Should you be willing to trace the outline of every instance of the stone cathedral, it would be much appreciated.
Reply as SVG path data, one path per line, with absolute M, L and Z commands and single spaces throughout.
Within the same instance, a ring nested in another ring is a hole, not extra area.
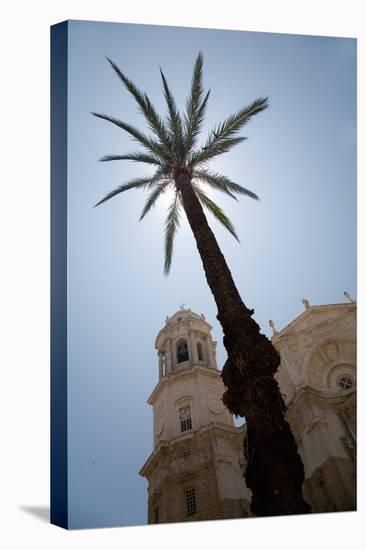
M 148 523 L 158 523 L 250 517 L 251 492 L 245 485 L 244 476 L 246 461 L 243 450 L 243 441 L 246 430 L 245 426 L 235 427 L 232 416 L 222 403 L 224 387 L 216 362 L 216 342 L 212 339 L 210 326 L 203 314 L 199 315 L 188 309 L 182 309 L 168 317 L 155 342 L 159 360 L 159 380 L 148 400 L 153 409 L 154 449 L 139 473 L 148 479 Z M 288 420 L 292 428 L 305 469 L 303 493 L 313 512 L 349 511 L 356 509 L 356 304 L 345 291 L 346 303 L 326 305 L 310 305 L 308 300 L 303 300 L 304 312 L 281 330 L 277 330 L 273 321 L 269 321 L 273 333 L 272 342 L 281 355 L 281 363 L 276 375 L 286 404 Z

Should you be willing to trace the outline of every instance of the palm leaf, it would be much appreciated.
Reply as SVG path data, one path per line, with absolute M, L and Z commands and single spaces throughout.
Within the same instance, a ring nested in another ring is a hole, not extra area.
M 217 156 L 227 152 L 233 147 L 246 139 L 245 137 L 235 137 L 216 141 L 209 138 L 203 148 L 199 150 L 192 153 L 190 161 L 190 165 L 193 166 L 206 162 L 211 159 Z
M 203 63 L 203 57 L 201 51 L 196 60 L 193 73 L 190 95 L 186 102 L 185 129 L 185 143 L 187 154 L 194 146 L 198 136 L 202 128 L 205 110 L 210 92 L 210 90 L 202 102 L 203 86 L 203 75 L 202 71 Z
M 165 192 L 167 188 L 171 182 L 173 181 L 169 180 L 162 183 L 159 183 L 153 190 L 149 195 L 146 201 L 142 212 L 140 218 L 140 222 L 155 204 L 160 195 Z
M 164 272 L 166 275 L 169 273 L 171 265 L 173 251 L 174 239 L 176 233 L 180 225 L 179 221 L 180 211 L 180 203 L 178 199 L 179 194 L 180 193 L 176 192 L 175 196 L 168 210 L 168 214 L 165 225 L 165 253 Z
M 97 203 L 94 207 L 98 206 L 116 195 L 131 189 L 142 189 L 148 187 L 162 179 L 162 175 L 160 169 L 156 173 L 151 176 L 145 177 L 136 178 L 127 183 L 120 186 L 115 189 L 109 193 L 101 200 Z
M 97 117 L 107 121 L 119 127 L 131 135 L 135 140 L 141 144 L 151 152 L 157 155 L 161 159 L 165 161 L 165 162 L 170 161 L 170 157 L 167 153 L 164 147 L 162 147 L 160 143 L 150 138 L 145 134 L 139 130 L 135 127 L 116 118 L 108 115 L 94 112 L 90 113 Z
M 213 171 L 207 170 L 202 170 L 196 169 L 193 173 L 193 177 L 199 179 L 203 181 L 212 187 L 229 194 L 233 199 L 238 200 L 232 192 L 244 194 L 254 199 L 259 200 L 258 196 L 253 192 L 245 188 L 240 185 L 233 182 L 225 176 Z
M 116 160 L 130 160 L 160 166 L 162 162 L 156 156 L 142 152 L 135 152 L 122 155 L 107 155 L 98 160 L 102 162 Z
M 157 136 L 165 149 L 171 156 L 171 144 L 164 124 L 154 108 L 147 94 L 140 91 L 133 82 L 124 75 L 116 64 L 112 60 L 107 57 L 108 62 L 109 62 L 119 78 L 123 83 L 129 92 L 132 94 L 139 106 L 141 111 L 147 120 L 150 128 Z
M 264 110 L 268 107 L 268 97 L 257 99 L 249 105 L 243 108 L 235 114 L 230 116 L 222 123 L 217 125 L 212 131 L 203 148 L 192 156 L 192 165 L 206 161 L 222 153 L 226 152 L 245 138 L 241 138 L 235 137 L 238 131 L 254 116 Z
M 206 209 L 210 211 L 214 216 L 234 237 L 238 242 L 240 242 L 235 230 L 234 226 L 230 220 L 220 207 L 203 192 L 197 185 L 193 184 L 192 186 L 196 194 L 200 201 Z
M 198 179 L 209 185 L 213 188 L 225 193 L 235 200 L 238 200 L 236 196 L 229 190 L 225 182 L 220 180 L 219 178 L 213 178 L 208 172 L 199 170 L 195 170 L 192 175 L 193 179 Z
M 268 97 L 262 98 L 260 97 L 247 106 L 244 107 L 235 114 L 230 116 L 222 123 L 216 126 L 216 127 L 213 131 L 214 139 L 219 140 L 232 137 L 254 116 L 264 110 L 268 107 Z
M 177 110 L 174 98 L 170 90 L 163 72 L 161 68 L 160 69 L 161 76 L 163 82 L 164 94 L 168 108 L 169 115 L 168 120 L 171 136 L 177 155 L 177 162 L 183 162 L 184 160 L 185 153 L 183 145 L 183 136 L 182 123 L 180 115 L 178 110 Z

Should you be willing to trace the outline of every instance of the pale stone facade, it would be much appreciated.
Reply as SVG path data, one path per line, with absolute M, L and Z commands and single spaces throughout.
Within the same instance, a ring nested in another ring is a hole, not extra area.
M 305 481 L 303 487 L 304 496 L 311 506 L 313 512 L 323 512 L 356 510 L 356 303 L 350 300 L 350 303 L 312 306 L 305 303 L 305 311 L 280 332 L 275 332 L 272 341 L 281 356 L 281 363 L 277 376 L 288 409 L 287 416 L 296 439 L 305 470 Z
M 158 351 L 159 363 L 159 382 L 147 401 L 153 407 L 154 421 L 154 451 L 140 471 L 148 480 L 148 523 L 188 521 L 241 517 L 249 514 L 250 492 L 243 482 L 244 457 L 243 452 L 243 428 L 235 428 L 232 416 L 222 403 L 224 387 L 216 362 L 216 343 L 212 339 L 210 332 L 212 328 L 206 321 L 203 315 L 199 316 L 190 310 L 181 310 L 166 320 L 166 325 L 158 334 L 155 345 Z
M 249 515 L 251 493 L 244 483 L 245 460 L 243 450 L 245 427 L 235 428 L 232 416 L 223 405 L 221 398 L 225 389 L 216 362 L 216 345 L 210 334 L 212 328 L 203 317 L 183 308 L 168 319 L 156 339 L 159 361 L 159 381 L 148 400 L 154 412 L 154 450 L 139 473 L 148 479 L 148 523 L 170 522 L 245 517 Z M 272 320 L 273 343 L 280 353 L 281 361 L 277 377 L 287 408 L 287 416 L 295 436 L 305 469 L 304 495 L 314 512 L 320 512 L 355 509 L 356 385 L 356 304 L 347 296 L 349 303 L 323 306 L 311 306 L 307 300 L 303 300 L 305 311 L 284 329 L 278 332 Z

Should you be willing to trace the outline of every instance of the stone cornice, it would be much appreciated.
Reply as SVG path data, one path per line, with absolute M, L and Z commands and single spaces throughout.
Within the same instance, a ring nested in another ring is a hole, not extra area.
M 162 450 L 172 447 L 182 442 L 192 440 L 192 438 L 200 437 L 203 433 L 209 433 L 214 434 L 215 432 L 219 432 L 223 435 L 238 436 L 242 436 L 246 429 L 246 425 L 238 427 L 232 426 L 217 422 L 212 422 L 206 426 L 202 426 L 198 430 L 180 435 L 170 440 L 161 440 L 140 470 L 139 475 L 146 477 L 151 469 L 155 464 L 156 460 L 158 460 Z
M 188 368 L 176 373 L 168 374 L 160 379 L 158 383 L 152 392 L 147 400 L 148 405 L 152 405 L 158 396 L 165 386 L 180 379 L 187 377 L 196 377 L 200 374 L 210 377 L 215 378 L 221 377 L 221 371 L 213 368 L 201 365 L 197 365 Z

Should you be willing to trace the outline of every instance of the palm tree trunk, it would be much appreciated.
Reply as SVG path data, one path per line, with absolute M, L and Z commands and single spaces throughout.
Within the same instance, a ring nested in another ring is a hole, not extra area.
M 225 260 L 187 175 L 183 174 L 176 179 L 177 188 L 181 191 L 183 205 L 201 257 L 207 281 L 212 292 L 218 308 L 217 318 L 222 326 L 224 337 L 224 343 L 228 356 L 222 372 L 222 377 L 227 390 L 223 397 L 224 403 L 232 413 L 245 418 L 247 423 L 247 437 L 246 452 L 248 460 L 245 476 L 247 485 L 253 492 L 251 510 L 254 515 L 259 516 L 306 513 L 311 509 L 303 498 L 301 489 L 304 478 L 304 469 L 289 425 L 285 418 L 285 407 L 277 381 L 273 378 L 280 362 L 280 357 L 270 341 L 260 331 L 260 327 L 252 318 L 254 311 L 247 308 L 243 302 L 235 285 Z

